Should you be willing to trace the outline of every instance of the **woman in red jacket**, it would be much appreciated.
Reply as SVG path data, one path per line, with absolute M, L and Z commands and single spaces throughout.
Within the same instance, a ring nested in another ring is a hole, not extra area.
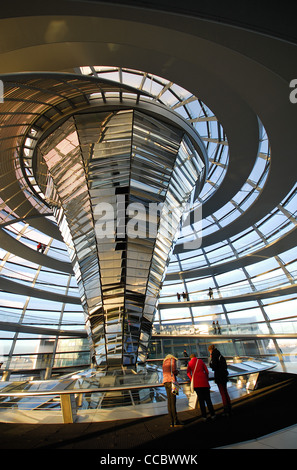
M 194 385 L 194 389 L 197 394 L 203 420 L 207 420 L 206 409 L 205 403 L 207 404 L 208 410 L 213 420 L 215 418 L 215 414 L 213 406 L 210 395 L 210 387 L 208 379 L 209 373 L 207 367 L 202 359 L 198 359 L 195 354 L 191 354 L 187 369 L 187 375 L 191 381 L 193 375 Z

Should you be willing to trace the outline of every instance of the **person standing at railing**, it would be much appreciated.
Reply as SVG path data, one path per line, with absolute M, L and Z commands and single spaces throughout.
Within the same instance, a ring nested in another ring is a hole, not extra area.
M 176 378 L 178 374 L 177 365 L 177 358 L 170 354 L 168 354 L 165 358 L 162 365 L 163 373 L 163 383 L 165 387 L 167 398 L 168 413 L 171 421 L 170 428 L 184 425 L 178 420 L 176 408 L 176 395 L 172 393 L 172 382 L 176 382 Z
M 187 375 L 190 380 L 193 378 L 194 389 L 197 394 L 203 421 L 207 421 L 206 404 L 211 417 L 211 419 L 215 419 L 215 413 L 213 405 L 211 400 L 210 393 L 210 385 L 208 379 L 209 374 L 208 369 L 203 360 L 197 358 L 195 354 L 191 354 L 187 369 Z
M 230 416 L 232 412 L 231 401 L 227 390 L 228 374 L 227 364 L 225 358 L 215 346 L 216 345 L 209 345 L 208 349 L 210 353 L 211 360 L 209 366 L 214 372 L 214 380 L 218 387 L 222 398 L 224 409 L 224 415 Z
M 217 320 L 216 322 L 216 327 L 218 335 L 219 334 L 221 334 L 221 329 L 219 324 Z
M 39 251 L 43 254 L 46 248 L 46 245 L 39 242 L 37 245 L 37 251 Z
M 185 348 L 183 352 L 183 357 L 185 358 L 184 362 L 184 366 L 187 366 L 188 364 L 189 357 L 187 352 Z

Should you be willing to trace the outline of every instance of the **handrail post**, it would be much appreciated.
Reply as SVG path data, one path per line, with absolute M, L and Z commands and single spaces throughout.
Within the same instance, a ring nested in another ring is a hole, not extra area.
M 44 380 L 49 380 L 51 377 L 52 368 L 50 367 L 46 367 L 45 371 Z
M 64 424 L 70 423 L 74 423 L 74 421 L 76 417 L 76 401 L 73 393 L 68 393 L 70 394 L 61 394 L 60 397 L 63 420 Z
M 40 379 L 43 380 L 49 380 L 51 377 L 52 368 L 50 367 L 46 367 L 46 368 L 41 370 L 40 373 Z
M 8 370 L 4 370 L 3 373 L 1 380 L 2 381 L 8 381 L 11 373 L 12 372 Z
M 82 406 L 83 398 L 83 394 L 81 393 L 79 394 L 77 394 L 76 399 L 76 404 L 78 408 Z

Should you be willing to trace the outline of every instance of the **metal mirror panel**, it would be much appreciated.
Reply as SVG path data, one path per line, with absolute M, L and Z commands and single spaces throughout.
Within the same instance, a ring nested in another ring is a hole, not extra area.
M 91 343 L 98 363 L 110 365 L 132 365 L 146 358 L 151 331 L 159 294 L 177 235 L 182 214 L 191 193 L 201 175 L 203 165 L 192 143 L 183 130 L 161 120 L 134 110 L 119 110 L 121 111 L 77 114 L 62 125 L 39 146 L 38 160 L 44 173 L 44 162 L 47 166 L 46 183 L 46 197 L 53 202 L 54 210 L 65 240 L 67 240 L 75 274 L 79 285 Z

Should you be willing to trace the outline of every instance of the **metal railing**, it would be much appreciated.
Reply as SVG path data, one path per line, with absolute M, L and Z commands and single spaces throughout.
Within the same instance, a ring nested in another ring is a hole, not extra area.
M 71 389 L 56 391 L 12 392 L 0 392 L 0 397 L 7 398 L 18 398 L 47 397 L 51 397 L 53 398 L 58 397 L 60 401 L 63 420 L 64 423 L 74 423 L 77 413 L 77 409 L 79 406 L 80 400 L 84 394 L 114 392 L 120 392 L 137 390 L 164 387 L 164 384 L 157 383 L 145 385 L 144 384 L 115 387 L 103 387 L 79 389 Z M 180 385 L 186 384 L 188 382 L 180 382 Z
M 287 321 L 272 321 L 268 324 L 264 322 L 229 324 L 219 322 L 219 325 L 214 325 L 210 322 L 206 322 L 200 321 L 193 325 L 168 325 L 154 326 L 153 330 L 153 334 L 156 338 L 159 335 L 186 335 L 190 336 L 194 335 L 205 336 L 218 336 L 223 335 L 244 337 L 246 335 L 254 335 L 256 339 L 260 335 L 265 336 L 268 338 L 277 336 L 291 338 L 297 337 L 297 321 Z
M 0 401 L 0 418 L 1 416 L 1 410 L 6 409 L 6 405 L 17 412 L 17 408 L 20 404 L 20 409 L 32 409 L 37 412 L 40 407 L 45 405 L 55 399 L 59 401 L 62 415 L 63 423 L 73 423 L 76 421 L 78 409 L 82 404 L 83 395 L 109 394 L 124 393 L 126 392 L 131 393 L 142 390 L 152 390 L 154 393 L 156 389 L 164 387 L 164 383 L 144 383 L 115 386 L 96 387 L 93 383 L 90 388 L 79 388 L 77 383 L 74 378 L 69 377 L 68 382 L 64 380 L 54 386 L 54 390 L 17 391 L 18 386 L 12 382 L 8 384 L 8 391 L 0 391 L 0 396 L 3 400 Z M 258 376 L 259 372 L 275 367 L 276 363 L 272 361 L 258 361 L 252 358 L 242 358 L 243 360 L 238 359 L 228 364 L 229 374 L 230 379 L 238 377 L 249 376 Z M 177 383 L 182 387 L 184 395 L 189 398 L 189 380 L 182 379 Z M 33 406 L 29 399 L 43 397 L 40 403 L 38 401 Z M 19 403 L 23 399 L 28 399 L 27 408 L 25 403 Z M 209 381 L 213 381 L 213 376 L 209 376 Z M 16 399 L 20 401 L 14 402 L 10 399 Z M 43 381 L 44 387 L 48 381 Z M 48 413 L 51 407 L 45 409 Z M 6 398 L 11 400 L 4 403 Z M 67 386 L 74 388 L 66 388 Z
M 297 270 L 290 272 L 290 278 L 285 274 L 274 276 L 272 275 L 269 279 L 257 281 L 257 278 L 252 278 L 253 283 L 253 287 L 252 289 L 247 279 L 246 279 L 232 285 L 219 287 L 220 288 L 213 287 L 213 298 L 215 299 L 241 296 L 245 294 L 251 294 L 259 292 L 265 292 L 270 290 L 274 290 L 278 288 L 293 286 L 297 277 Z M 209 300 L 208 289 L 189 292 L 189 300 L 194 301 L 201 301 Z M 177 302 L 176 292 L 171 294 L 162 295 L 160 299 L 160 305 L 170 302 Z M 182 299 L 178 304 L 181 308 L 184 302 Z

